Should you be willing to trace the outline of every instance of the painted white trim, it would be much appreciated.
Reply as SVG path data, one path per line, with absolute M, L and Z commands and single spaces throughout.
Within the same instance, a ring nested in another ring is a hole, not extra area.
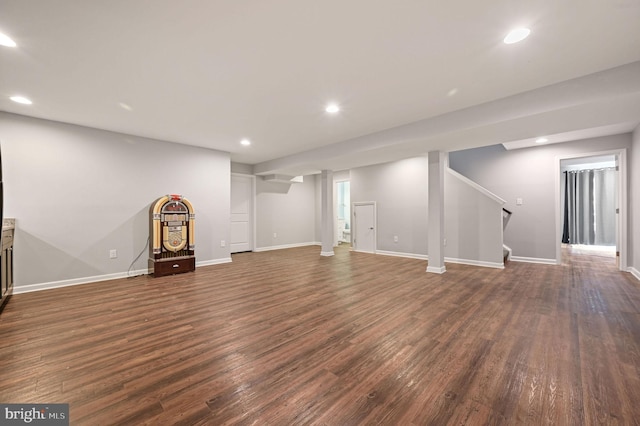
M 627 267 L 627 271 L 633 275 L 636 279 L 640 281 L 640 271 L 633 267 L 629 267 L 628 269 Z
M 237 175 L 235 176 L 247 177 L 251 178 L 251 206 L 252 224 L 251 222 L 252 230 L 252 237 L 251 250 L 255 250 L 257 239 L 257 230 L 256 221 L 257 215 L 256 206 L 257 202 L 256 197 L 256 176 L 254 175 L 242 173 L 232 172 L 231 176 Z M 228 246 L 231 251 L 231 239 L 229 233 L 229 244 Z
M 416 259 L 423 260 L 428 260 L 428 255 L 409 253 L 386 251 L 380 250 L 375 253 L 378 254 L 388 256 L 399 257 Z
M 555 264 L 561 264 L 562 224 L 562 214 L 561 210 L 562 202 L 562 192 L 560 187 L 561 177 L 561 160 L 566 159 L 607 155 L 617 155 L 619 168 L 617 194 L 619 211 L 617 223 L 617 234 L 616 239 L 617 245 L 617 249 L 620 253 L 619 271 L 627 271 L 627 257 L 628 237 L 627 232 L 628 194 L 627 190 L 628 182 L 627 161 L 626 157 L 627 149 L 617 149 L 604 151 L 556 156 L 555 161 L 555 206 L 556 228 L 556 257 Z
M 128 272 L 123 272 L 86 277 L 64 280 L 18 286 L 14 286 L 13 294 L 19 294 L 65 287 L 77 285 L 88 284 L 105 281 L 127 278 L 131 278 L 144 275 L 148 275 L 148 269 L 133 270 Z M 208 266 L 226 263 L 230 263 L 232 258 L 223 258 L 206 261 L 196 262 L 196 267 Z
M 466 265 L 485 267 L 501 269 L 504 269 L 504 264 L 500 263 L 481 261 L 445 257 L 444 259 L 445 263 L 465 264 Z M 376 254 L 384 255 L 389 256 L 409 258 L 423 260 L 428 260 L 428 255 L 388 251 L 377 251 Z
M 336 254 L 332 251 L 326 252 L 325 251 L 321 251 L 320 256 L 327 257 L 333 256 Z
M 33 284 L 21 286 L 14 286 L 13 294 L 19 294 L 45 290 L 92 283 L 131 277 L 142 275 L 146 275 L 148 272 L 147 268 L 142 270 L 136 270 L 128 273 L 124 272 L 72 279 L 49 282 Z
M 456 178 L 477 190 L 479 192 L 498 203 L 503 206 L 506 202 L 506 201 L 495 194 L 491 192 L 477 183 L 469 179 L 463 175 L 450 168 L 447 166 L 445 169 L 447 172 Z
M 499 269 L 504 269 L 504 265 L 505 264 L 501 263 L 482 261 L 462 259 L 451 258 L 445 257 L 445 263 L 463 264 L 468 265 L 475 266 L 492 268 Z
M 552 259 L 536 258 L 530 257 L 512 256 L 509 261 L 520 262 L 532 263 L 541 264 L 553 265 L 557 265 L 560 263 L 557 263 L 556 259 Z
M 196 267 L 210 266 L 215 265 L 227 263 L 231 263 L 233 258 L 229 257 L 227 258 L 215 259 L 206 261 L 196 262 Z
M 322 246 L 320 242 L 307 242 L 305 243 L 299 243 L 282 245 L 261 247 L 254 249 L 254 252 L 259 252 L 284 249 L 292 248 L 309 246 L 314 245 L 318 245 Z
M 428 266 L 426 270 L 426 272 L 431 273 L 442 274 L 446 272 L 446 267 L 444 266 L 440 267 L 436 267 Z
M 360 252 L 369 253 L 377 254 L 377 205 L 376 201 L 365 201 L 361 202 L 351 202 L 351 227 L 352 231 L 351 238 L 352 246 L 354 250 L 352 251 L 360 251 L 357 247 L 357 241 L 353 242 L 357 234 L 357 222 L 355 212 L 356 214 L 356 206 L 373 205 L 374 236 L 374 243 L 373 252 L 362 251 Z

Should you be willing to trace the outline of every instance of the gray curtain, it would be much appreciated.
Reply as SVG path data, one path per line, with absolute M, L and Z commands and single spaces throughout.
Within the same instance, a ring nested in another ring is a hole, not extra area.
M 616 245 L 615 231 L 616 227 L 615 197 L 616 193 L 616 172 L 614 168 L 608 169 L 573 171 L 565 172 L 565 201 L 563 242 L 570 244 L 605 245 Z

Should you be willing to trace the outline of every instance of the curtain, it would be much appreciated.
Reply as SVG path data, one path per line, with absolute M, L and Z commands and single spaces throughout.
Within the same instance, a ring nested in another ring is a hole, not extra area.
M 572 171 L 565 172 L 565 189 L 564 222 L 562 242 L 570 244 L 605 245 L 616 245 L 616 239 L 615 231 L 616 225 L 615 199 L 616 189 L 616 169 L 607 169 Z

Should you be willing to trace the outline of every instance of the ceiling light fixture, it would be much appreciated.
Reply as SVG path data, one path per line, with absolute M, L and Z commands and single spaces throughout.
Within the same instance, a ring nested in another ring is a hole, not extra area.
M 548 142 L 548 139 L 544 137 L 541 137 L 535 140 L 536 143 L 541 144 Z
M 32 103 L 33 102 L 29 99 L 25 97 L 21 96 L 13 96 L 9 98 L 11 99 L 11 100 L 17 103 L 28 105 L 31 105 Z
M 340 111 L 340 107 L 336 104 L 334 103 L 332 103 L 326 106 L 325 110 L 328 113 L 334 114 Z
M 523 40 L 530 35 L 530 31 L 528 28 L 518 28 L 511 31 L 506 36 L 502 41 L 506 44 L 511 44 L 519 42 Z
M 129 105 L 123 102 L 119 102 L 118 105 L 122 108 L 128 111 L 132 111 L 132 107 Z
M 11 38 L 6 35 L 2 33 L 0 33 L 0 45 L 8 47 L 16 47 L 17 45 Z
M 247 139 L 242 139 L 240 143 L 242 144 L 240 145 L 247 146 L 251 145 L 251 142 Z

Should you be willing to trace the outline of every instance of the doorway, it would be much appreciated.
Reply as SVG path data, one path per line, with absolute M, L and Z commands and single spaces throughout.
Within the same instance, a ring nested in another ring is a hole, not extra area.
M 254 176 L 238 174 L 231 174 L 230 209 L 231 222 L 230 227 L 230 253 L 234 253 L 250 251 L 254 250 L 254 208 L 255 178 Z
M 620 270 L 626 270 L 626 253 L 627 241 L 625 221 L 626 211 L 626 187 L 625 150 L 611 151 L 577 155 L 558 158 L 556 211 L 558 227 L 556 261 L 560 265 L 563 256 L 597 252 L 603 262 L 615 262 Z
M 375 202 L 359 202 L 353 204 L 352 226 L 353 232 L 353 238 L 352 243 L 354 251 L 370 253 L 375 253 L 376 249 L 376 206 Z
M 335 206 L 336 214 L 336 224 L 335 228 L 336 232 L 334 246 L 343 243 L 351 244 L 351 215 L 350 192 L 350 181 L 337 181 L 335 185 L 336 202 Z

